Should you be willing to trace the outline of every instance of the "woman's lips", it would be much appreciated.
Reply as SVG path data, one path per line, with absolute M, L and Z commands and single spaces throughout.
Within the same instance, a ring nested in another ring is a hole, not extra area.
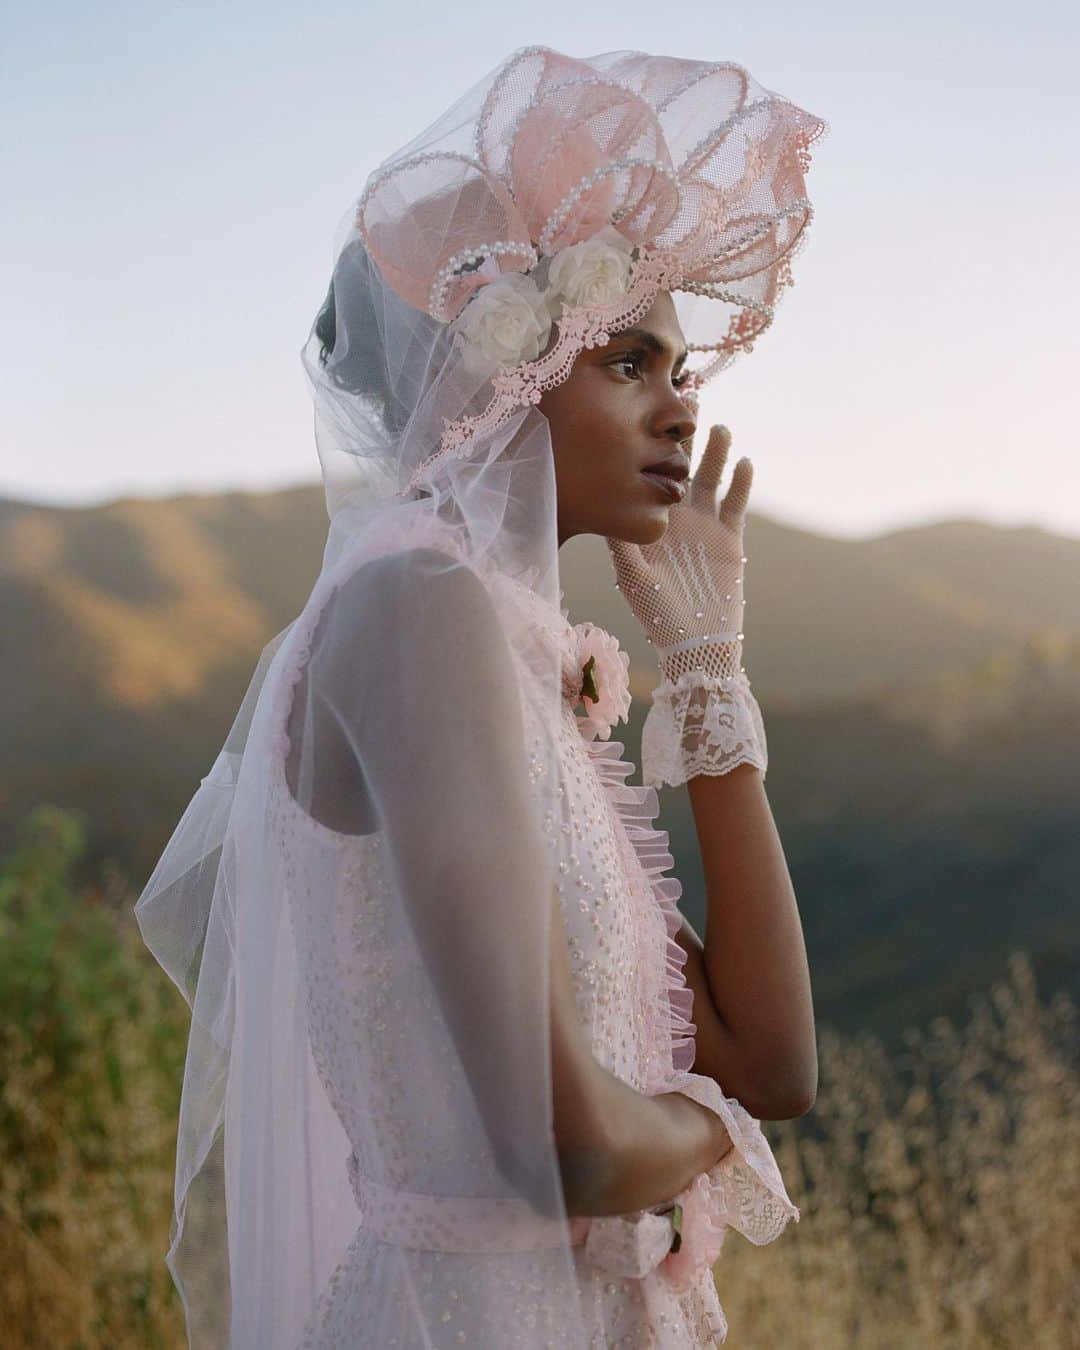
M 669 475 L 650 470 L 641 470 L 642 474 L 662 491 L 669 502 L 679 502 L 683 500 L 687 487 L 687 479 L 677 480 Z

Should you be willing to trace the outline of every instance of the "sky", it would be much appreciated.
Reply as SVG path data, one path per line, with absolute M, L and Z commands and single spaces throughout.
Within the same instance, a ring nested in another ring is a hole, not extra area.
M 815 217 L 771 329 L 714 381 L 702 398 L 695 463 L 712 422 L 732 428 L 731 462 L 745 453 L 755 462 L 750 508 L 792 525 L 853 538 L 955 516 L 1080 535 L 1080 465 L 1076 413 L 1080 127 L 1078 6 L 1046 0 L 903 4 L 629 3 L 590 7 L 553 0 L 541 7 L 373 0 L 342 3 L 45 3 L 0 18 L 0 168 L 6 196 L 0 231 L 0 495 L 60 505 L 233 488 L 266 489 L 320 480 L 309 398 L 299 354 L 329 282 L 335 228 L 377 164 L 424 129 L 515 48 L 537 42 L 578 57 L 625 48 L 741 62 L 760 83 L 829 122 L 807 179 Z

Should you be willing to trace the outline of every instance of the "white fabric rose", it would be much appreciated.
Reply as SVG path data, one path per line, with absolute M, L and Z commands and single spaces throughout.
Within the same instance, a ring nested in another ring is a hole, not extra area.
M 612 226 L 607 225 L 586 240 L 557 251 L 548 269 L 549 290 L 561 296 L 563 302 L 570 306 L 604 306 L 614 303 L 627 292 L 630 272 L 632 244 Z
M 511 271 L 475 291 L 455 323 L 463 338 L 462 363 L 471 374 L 490 375 L 499 367 L 516 365 L 537 358 L 546 344 L 550 333 L 552 318 L 546 295 L 528 275 Z

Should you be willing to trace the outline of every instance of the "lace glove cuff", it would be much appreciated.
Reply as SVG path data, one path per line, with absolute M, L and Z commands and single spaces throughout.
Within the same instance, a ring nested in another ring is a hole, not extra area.
M 721 1118 L 733 1146 L 710 1170 L 699 1173 L 671 1202 L 623 1216 L 608 1216 L 590 1219 L 584 1250 L 591 1263 L 616 1275 L 640 1278 L 657 1269 L 677 1292 L 690 1288 L 718 1260 L 728 1228 L 732 1228 L 759 1247 L 776 1240 L 791 1219 L 800 1221 L 800 1211 L 788 1195 L 779 1167 L 760 1125 L 735 1097 L 727 1097 L 713 1079 L 687 1071 L 675 1074 L 662 1091 L 676 1091 L 699 1102 Z
M 764 1245 L 777 1239 L 791 1218 L 798 1222 L 801 1213 L 788 1194 L 775 1158 L 760 1125 L 735 1098 L 727 1098 L 715 1080 L 688 1072 L 680 1075 L 666 1088 L 690 1097 L 720 1115 L 734 1146 L 708 1172 L 700 1173 L 676 1200 L 681 1207 L 681 1245 L 667 1256 L 661 1268 L 676 1289 L 686 1288 L 719 1257 L 727 1227 L 733 1228 L 755 1245 Z
M 654 691 L 642 732 L 642 779 L 644 786 L 679 785 L 699 774 L 720 775 L 743 763 L 755 764 L 765 777 L 767 770 L 767 743 L 761 711 L 744 670 L 732 675 L 711 674 L 703 668 L 686 670 L 673 679 L 668 673 Z

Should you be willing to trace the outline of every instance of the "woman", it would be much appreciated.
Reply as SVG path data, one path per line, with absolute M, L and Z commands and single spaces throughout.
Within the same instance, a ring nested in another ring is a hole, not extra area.
M 331 523 L 321 573 L 300 616 L 268 646 L 222 753 L 187 810 L 137 905 L 144 937 L 193 1005 L 181 1114 L 172 1267 L 195 1346 L 689 1346 L 722 1342 L 727 1330 L 710 1273 L 728 1226 L 763 1244 L 798 1216 L 755 1116 L 799 1115 L 812 1102 L 816 1072 L 809 986 L 796 907 L 763 790 L 765 731 L 741 663 L 742 528 L 751 468 L 742 460 L 718 512 L 715 497 L 730 438 L 718 427 L 685 494 L 697 390 L 767 326 L 812 213 L 802 178 L 824 123 L 758 86 L 742 67 L 621 52 L 578 61 L 539 46 L 518 50 L 372 176 L 341 226 L 331 287 L 304 351 Z M 581 531 L 608 537 L 619 587 L 657 650 L 663 671 L 642 739 L 646 787 L 631 787 L 610 730 L 628 711 L 627 657 L 601 628 L 569 624 L 559 584 L 558 547 Z M 666 834 L 652 828 L 659 782 L 688 782 L 711 891 L 706 945 L 680 917 Z

